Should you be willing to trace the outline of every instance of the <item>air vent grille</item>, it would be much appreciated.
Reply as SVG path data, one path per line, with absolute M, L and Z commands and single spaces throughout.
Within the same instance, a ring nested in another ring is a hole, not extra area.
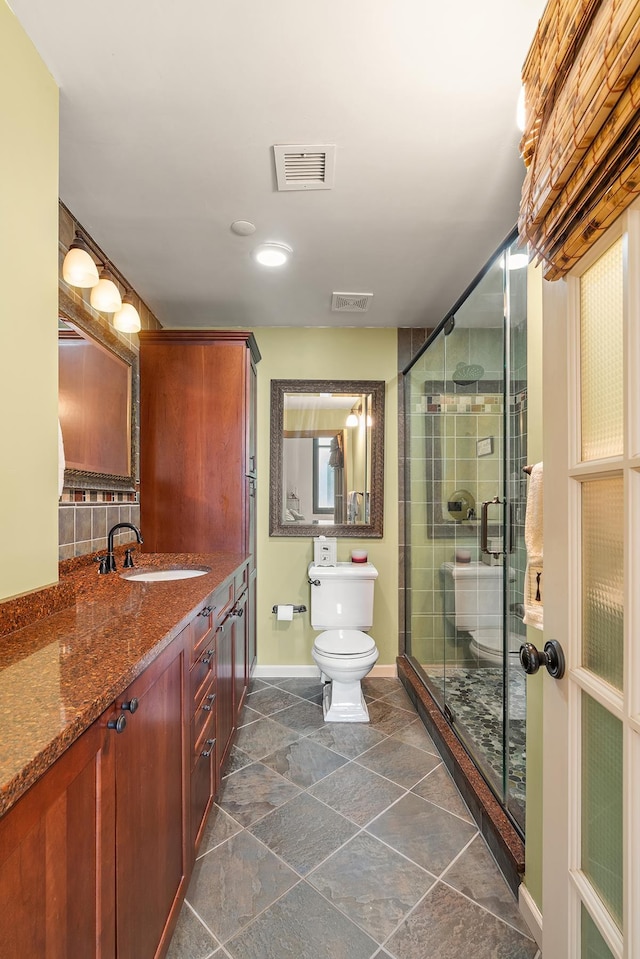
M 332 189 L 333 185 L 335 150 L 335 145 L 318 145 L 289 144 L 285 145 L 273 145 L 278 191 Z
M 373 294 L 371 293 L 353 293 L 333 292 L 332 297 L 331 310 L 335 312 L 357 312 L 362 313 L 368 310 Z

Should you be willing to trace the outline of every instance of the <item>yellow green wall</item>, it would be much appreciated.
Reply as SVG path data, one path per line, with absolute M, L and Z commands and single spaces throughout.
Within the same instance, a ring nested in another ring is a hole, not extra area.
M 0 108 L 2 149 L 0 153 L 0 287 L 3 293 L 0 314 L 0 409 L 2 445 L 0 464 L 0 600 L 57 581 L 58 528 L 57 521 L 57 384 L 58 93 L 57 86 L 5 1 L 0 0 Z
M 380 652 L 378 666 L 395 664 L 398 645 L 398 469 L 397 436 L 397 335 L 396 329 L 261 328 L 254 331 L 262 357 L 258 367 L 258 457 L 257 540 L 258 578 L 257 625 L 259 666 L 312 665 L 311 650 L 315 634 L 309 624 L 309 614 L 295 615 L 293 622 L 278 622 L 270 610 L 277 604 L 309 604 L 309 587 L 307 583 L 307 566 L 313 558 L 312 537 L 269 537 L 269 487 L 270 379 L 357 379 L 386 380 L 385 419 L 385 466 L 384 535 L 382 539 L 339 538 L 338 543 L 338 560 L 349 560 L 351 548 L 366 548 L 380 575 L 376 584 L 373 626 L 371 632 Z
M 526 807 L 525 883 L 538 908 L 542 909 L 542 836 L 543 822 L 542 799 L 542 760 L 543 746 L 542 723 L 543 695 L 542 671 L 535 675 L 527 677 L 526 780 L 527 784 Z M 530 266 L 528 276 L 527 313 L 528 338 L 527 342 L 528 396 L 528 454 L 530 464 L 542 461 L 542 269 Z M 543 644 L 539 630 L 527 627 L 527 640 L 536 644 L 540 649 Z

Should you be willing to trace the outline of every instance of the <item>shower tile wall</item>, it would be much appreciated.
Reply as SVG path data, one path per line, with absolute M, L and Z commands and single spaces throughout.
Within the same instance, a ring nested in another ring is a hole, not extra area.
M 502 330 L 458 330 L 455 337 L 444 337 L 425 354 L 423 367 L 412 370 L 412 408 L 406 411 L 408 422 L 407 460 L 409 480 L 406 491 L 412 517 L 405 533 L 411 554 L 408 628 L 411 632 L 411 652 L 423 665 L 442 663 L 443 599 L 440 565 L 453 559 L 456 546 L 470 549 L 473 560 L 480 559 L 477 523 L 458 525 L 455 541 L 452 537 L 446 501 L 455 490 L 466 489 L 474 496 L 478 516 L 481 502 L 503 494 L 501 473 L 503 400 L 498 388 L 502 373 Z M 512 497 L 515 504 L 514 520 L 516 548 L 510 560 L 516 575 L 511 588 L 510 604 L 522 601 L 526 555 L 524 547 L 524 520 L 526 497 L 526 475 L 521 471 L 526 462 L 526 387 L 512 394 L 510 408 L 512 423 Z M 483 365 L 485 372 L 479 383 L 459 388 L 450 378 L 458 362 Z M 467 640 L 457 638 L 448 630 L 446 656 L 448 664 L 470 665 Z M 526 330 L 512 339 L 512 354 L 519 362 L 513 378 L 516 383 L 526 383 Z M 493 452 L 485 456 L 477 456 L 477 441 L 489 437 L 493 440 Z M 514 616 L 509 624 L 513 632 L 524 632 L 521 622 Z M 434 373 L 446 369 L 446 381 Z M 438 520 L 444 517 L 449 536 Z

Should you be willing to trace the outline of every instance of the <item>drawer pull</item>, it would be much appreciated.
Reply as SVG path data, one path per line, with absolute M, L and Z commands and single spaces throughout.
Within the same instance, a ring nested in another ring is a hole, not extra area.
M 129 702 L 124 702 L 120 705 L 122 710 L 128 711 L 132 714 L 135 713 L 139 706 L 139 702 L 137 698 L 132 698 Z
M 216 697 L 216 693 L 212 693 L 206 697 L 207 701 L 202 707 L 204 711 L 211 711 Z
M 202 750 L 201 755 L 202 757 L 207 758 L 210 756 L 216 741 L 215 739 L 206 739 L 206 745 L 210 748 Z
M 202 664 L 207 665 L 211 662 L 211 659 L 215 651 L 214 648 L 207 650 L 205 656 L 201 659 Z
M 107 722 L 107 728 L 115 730 L 117 734 L 123 733 L 126 727 L 126 716 L 122 714 L 115 719 L 112 719 Z
M 200 616 L 208 616 L 212 613 L 213 609 L 211 606 L 207 605 L 197 614 Z

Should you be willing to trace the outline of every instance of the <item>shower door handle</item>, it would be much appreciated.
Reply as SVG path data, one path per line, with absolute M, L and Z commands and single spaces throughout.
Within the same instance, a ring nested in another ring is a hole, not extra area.
M 545 645 L 543 651 L 539 652 L 534 643 L 524 643 L 520 648 L 519 657 L 523 670 L 529 675 L 535 674 L 541 666 L 545 666 L 550 675 L 556 679 L 561 679 L 565 671 L 565 658 L 561 644 L 555 640 L 549 640 Z
M 492 500 L 482 502 L 481 507 L 481 527 L 480 548 L 483 553 L 495 556 L 500 556 L 499 552 L 489 550 L 488 545 L 488 509 L 490 505 L 500 505 L 502 501 L 496 495 Z

